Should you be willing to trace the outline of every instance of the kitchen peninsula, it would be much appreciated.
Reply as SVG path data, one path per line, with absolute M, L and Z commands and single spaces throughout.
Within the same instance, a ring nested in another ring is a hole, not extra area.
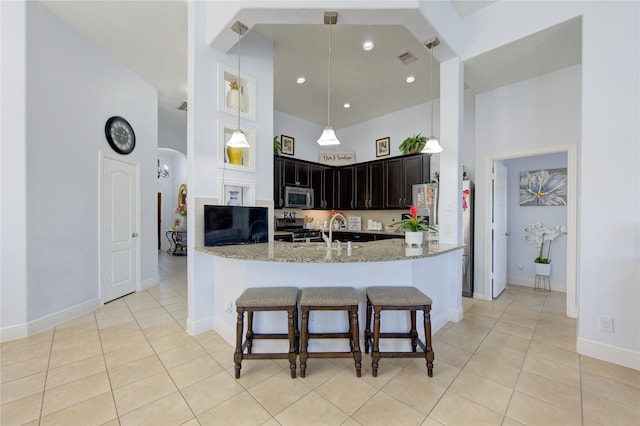
M 415 286 L 433 299 L 431 315 L 433 334 L 448 321 L 458 322 L 462 317 L 461 275 L 451 272 L 459 269 L 462 245 L 437 244 L 428 246 L 416 252 L 407 252 L 402 239 L 385 240 L 353 244 L 350 252 L 344 243 L 341 249 L 328 249 L 322 243 L 293 243 L 276 241 L 262 244 L 196 247 L 197 255 L 210 255 L 214 257 L 214 329 L 229 342 L 235 342 L 236 313 L 233 303 L 247 287 L 295 286 L 300 288 L 314 286 L 353 286 L 360 296 L 360 321 L 361 333 L 364 328 L 366 309 L 364 289 L 369 286 L 383 285 L 390 286 Z M 409 319 L 405 312 L 385 312 L 385 325 L 391 329 L 402 330 L 407 328 Z M 276 332 L 282 328 L 282 318 L 277 317 L 278 313 L 264 313 L 259 325 L 262 332 Z M 342 319 L 319 311 L 315 327 L 341 327 Z

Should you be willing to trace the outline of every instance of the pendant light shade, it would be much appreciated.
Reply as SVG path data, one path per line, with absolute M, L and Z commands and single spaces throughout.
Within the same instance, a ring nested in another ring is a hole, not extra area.
M 241 112 L 240 107 L 241 102 L 239 100 L 237 108 L 237 129 L 233 133 L 226 146 L 237 148 L 246 148 L 250 147 L 245 135 L 240 128 L 240 116 Z M 248 27 L 237 20 L 232 26 L 231 29 L 238 34 L 238 51 L 237 55 L 238 59 L 238 72 L 237 76 L 238 90 L 241 88 L 240 69 L 240 52 L 241 36 L 248 31 Z
M 430 94 L 432 98 L 431 101 L 431 129 L 432 135 L 434 132 L 434 127 L 433 123 L 435 98 L 433 95 L 433 50 L 440 42 L 437 37 L 433 37 L 425 42 L 425 46 L 429 49 L 430 53 Z M 427 141 L 424 147 L 421 152 L 424 153 L 439 153 L 443 151 L 443 149 L 440 145 L 437 138 L 433 135 L 428 137 Z
M 339 145 L 340 141 L 336 137 L 335 133 L 330 124 L 330 109 L 331 103 L 330 99 L 331 87 L 331 66 L 332 34 L 332 25 L 337 24 L 337 12 L 325 12 L 324 17 L 324 23 L 329 25 L 329 53 L 328 90 L 327 113 L 327 125 L 319 139 L 317 141 L 318 145 L 324 146 L 333 145 Z

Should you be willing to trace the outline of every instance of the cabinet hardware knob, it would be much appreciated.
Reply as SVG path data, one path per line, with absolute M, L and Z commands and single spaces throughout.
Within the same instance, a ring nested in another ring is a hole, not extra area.
M 139 236 L 139 234 L 135 232 L 131 234 L 132 238 L 133 236 L 134 238 Z

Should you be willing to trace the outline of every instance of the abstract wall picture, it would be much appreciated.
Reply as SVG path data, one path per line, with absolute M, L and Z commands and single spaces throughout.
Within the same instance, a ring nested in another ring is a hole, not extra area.
M 552 169 L 524 172 L 520 172 L 520 206 L 566 206 L 567 194 L 567 168 Z

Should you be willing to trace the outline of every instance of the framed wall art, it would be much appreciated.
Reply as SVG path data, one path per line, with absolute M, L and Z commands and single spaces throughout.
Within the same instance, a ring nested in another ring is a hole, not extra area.
M 519 194 L 520 206 L 567 206 L 567 168 L 554 169 L 520 172 Z
M 282 154 L 293 155 L 294 155 L 294 138 L 289 136 L 283 135 L 281 135 L 281 150 Z
M 376 157 L 388 156 L 390 153 L 390 138 L 388 137 L 384 137 L 386 138 L 377 139 L 375 143 L 376 149 Z

